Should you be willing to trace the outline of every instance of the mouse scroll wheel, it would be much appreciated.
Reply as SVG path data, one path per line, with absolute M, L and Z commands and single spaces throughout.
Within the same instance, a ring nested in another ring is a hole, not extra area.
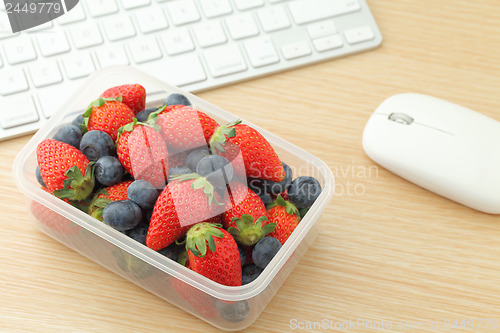
M 410 125 L 414 120 L 414 119 L 406 114 L 402 113 L 392 113 L 389 115 L 389 119 L 398 123 L 406 125 Z

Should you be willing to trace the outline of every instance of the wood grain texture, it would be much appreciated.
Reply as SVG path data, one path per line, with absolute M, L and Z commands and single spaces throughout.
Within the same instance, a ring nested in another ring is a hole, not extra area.
M 384 36 L 383 46 L 373 51 L 198 94 L 203 98 L 264 128 L 318 156 L 330 166 L 336 177 L 336 195 L 322 217 L 323 231 L 259 318 L 247 332 L 282 332 L 291 330 L 291 321 L 320 322 L 325 319 L 340 323 L 350 320 L 381 321 L 393 323 L 392 332 L 442 332 L 445 319 L 500 319 L 500 221 L 498 217 L 474 211 L 424 190 L 375 165 L 364 153 L 361 146 L 362 131 L 371 112 L 386 98 L 396 93 L 412 91 L 436 96 L 465 106 L 499 120 L 500 56 L 500 8 L 495 0 L 460 1 L 452 0 L 430 1 L 379 0 L 368 2 Z M 11 175 L 12 161 L 29 136 L 0 143 L 0 332 L 28 331 L 33 332 L 77 331 L 86 332 L 164 332 L 173 331 L 198 332 L 217 332 L 214 328 L 128 282 L 40 233 L 28 220 L 24 197 L 16 188 Z M 452 329 L 458 331 L 490 332 L 494 330 L 476 321 L 474 329 Z M 381 331 L 364 325 L 350 331 L 361 332 Z M 420 327 L 397 327 L 397 323 L 426 323 Z M 428 326 L 428 320 L 439 320 L 439 330 Z

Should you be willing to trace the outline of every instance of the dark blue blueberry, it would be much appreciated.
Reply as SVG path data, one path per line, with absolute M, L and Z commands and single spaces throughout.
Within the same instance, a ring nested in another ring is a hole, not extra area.
M 142 222 L 130 230 L 127 231 L 126 234 L 133 239 L 140 243 L 146 246 L 146 242 L 147 234 L 149 228 L 149 224 Z
M 273 200 L 270 194 L 265 191 L 262 184 L 262 179 L 250 178 L 248 180 L 248 188 L 252 190 L 254 192 L 260 197 L 264 204 L 265 205 L 266 205 L 272 202 Z
M 177 261 L 178 253 L 178 248 L 176 244 L 174 243 L 172 243 L 172 244 L 158 251 L 157 252 L 169 258 L 174 261 Z
M 114 201 L 108 204 L 103 210 L 103 222 L 117 230 L 122 231 L 130 230 L 136 226 L 141 222 L 142 218 L 142 211 L 140 207 L 134 202 L 130 200 L 121 200 L 119 201 Z
M 107 187 L 110 186 L 115 185 L 121 182 L 125 171 L 123 167 L 117 157 L 111 156 L 101 156 L 97 161 L 94 166 L 94 174 L 99 183 Z
M 150 114 L 158 110 L 158 108 L 150 108 L 143 110 L 136 114 L 136 119 L 140 122 L 145 122 L 147 121 Z
M 72 125 L 66 125 L 58 130 L 58 132 L 54 135 L 53 139 L 66 143 L 78 149 L 81 141 L 82 137 L 81 129 L 79 127 Z
M 228 183 L 232 180 L 234 172 L 233 173 L 233 168 L 229 161 L 225 158 L 221 156 L 217 155 L 209 155 L 202 158 L 198 163 L 195 172 L 202 176 L 206 176 L 207 180 L 215 187 L 221 188 L 225 188 Z
M 37 165 L 36 170 L 36 176 L 37 180 L 41 186 L 46 187 L 46 186 L 41 175 L 39 167 Z
M 242 285 L 248 284 L 249 283 L 253 281 L 262 273 L 263 269 L 254 264 L 247 264 L 249 265 L 245 265 L 242 269 Z
M 181 94 L 175 93 L 173 93 L 166 98 L 163 103 L 165 104 L 172 105 L 181 105 L 190 106 L 192 105 L 188 98 Z
M 156 201 L 159 195 L 158 190 L 150 183 L 144 180 L 136 180 L 131 183 L 127 189 L 127 193 L 128 199 L 133 201 L 139 205 L 143 210 L 148 210 L 153 208 Z
M 244 266 L 247 260 L 247 256 L 246 252 L 242 244 L 237 243 L 238 248 L 240 257 L 240 262 L 242 267 Z
M 281 244 L 279 240 L 275 238 L 271 237 L 263 237 L 254 247 L 252 253 L 252 257 L 254 264 L 263 269 L 267 266 L 279 250 L 281 248 Z
M 71 124 L 77 127 L 81 130 L 83 125 L 84 125 L 84 119 L 83 114 L 81 114 L 77 116 L 72 120 Z
M 168 180 L 170 181 L 172 176 L 173 176 L 192 173 L 193 171 L 186 166 L 182 165 L 179 165 L 169 169 Z
M 250 306 L 247 300 L 243 300 L 234 302 L 226 302 L 216 299 L 216 307 L 218 311 L 222 318 L 229 322 L 239 322 L 244 321 L 247 317 L 250 310 Z
M 266 193 L 277 195 L 286 191 L 290 186 L 292 182 L 293 178 L 293 174 L 291 169 L 287 164 L 283 163 L 282 164 L 285 172 L 285 176 L 284 180 L 280 182 L 276 182 L 264 179 L 261 180 L 262 184 L 262 186 L 264 189 Z
M 201 148 L 192 151 L 189 153 L 186 159 L 186 166 L 194 172 L 196 171 L 196 168 L 199 162 L 202 158 L 207 156 L 210 155 L 208 149 L 206 148 Z
M 116 155 L 116 150 L 114 142 L 112 138 L 106 133 L 102 131 L 96 130 L 91 130 L 83 135 L 80 144 L 80 149 L 85 156 L 91 161 L 97 161 L 100 157 L 105 156 L 111 155 L 112 156 Z
M 289 199 L 299 210 L 306 209 L 310 208 L 314 202 L 319 196 L 321 192 L 321 186 L 315 178 L 307 176 L 302 176 L 295 179 L 292 183 L 288 190 Z

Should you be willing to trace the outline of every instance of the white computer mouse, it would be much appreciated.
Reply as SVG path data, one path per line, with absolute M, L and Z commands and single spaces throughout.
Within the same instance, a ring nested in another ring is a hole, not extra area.
M 405 93 L 393 96 L 384 101 L 374 112 L 366 125 L 363 135 L 363 147 L 367 155 L 377 163 L 398 175 L 418 185 L 469 207 L 491 214 L 500 214 L 500 122 L 464 107 L 430 96 L 414 93 Z

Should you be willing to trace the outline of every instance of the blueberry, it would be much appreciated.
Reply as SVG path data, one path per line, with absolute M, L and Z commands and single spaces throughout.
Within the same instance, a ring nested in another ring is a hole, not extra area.
M 81 130 L 83 125 L 84 125 L 84 119 L 83 114 L 81 114 L 77 116 L 72 120 L 71 124 L 77 127 Z
M 171 105 L 181 105 L 190 106 L 192 105 L 188 98 L 181 94 L 175 93 L 174 93 L 170 95 L 164 100 L 164 105 L 167 104 L 170 106 Z
M 103 222 L 117 230 L 122 231 L 130 230 L 136 226 L 141 222 L 142 218 L 142 212 L 140 207 L 134 202 L 130 200 L 120 200 L 118 201 L 114 201 L 108 204 L 103 210 Z
M 157 252 L 165 256 L 174 261 L 177 261 L 178 253 L 178 248 L 176 244 L 174 243 L 172 243 L 172 244 L 158 251 Z
M 173 176 L 179 175 L 192 173 L 193 171 L 187 167 L 183 165 L 179 165 L 169 169 L 168 180 L 170 181 Z
M 271 237 L 264 237 L 256 244 L 252 252 L 252 257 L 254 264 L 263 269 L 267 266 L 279 250 L 281 248 L 281 244 L 279 240 L 275 238 Z
M 214 186 L 220 188 L 224 188 L 232 180 L 234 172 L 233 173 L 233 168 L 229 161 L 225 158 L 221 156 L 217 155 L 209 155 L 202 158 L 198 163 L 195 172 L 202 176 L 206 176 L 207 180 Z
M 133 239 L 140 243 L 146 246 L 146 242 L 147 234 L 149 228 L 149 224 L 142 222 L 135 227 L 127 231 L 126 234 Z
M 237 243 L 238 248 L 240 257 L 240 261 L 242 268 L 245 264 L 247 259 L 247 255 L 245 250 L 242 244 Z
M 242 272 L 242 285 L 248 284 L 254 280 L 262 273 L 263 269 L 254 264 L 248 264 L 243 267 Z
M 99 182 L 101 184 L 107 187 L 110 186 L 115 185 L 121 182 L 125 171 L 123 167 L 117 157 L 111 156 L 101 156 L 97 161 L 94 166 L 94 171 L 95 177 Z
M 299 210 L 306 209 L 310 208 L 321 192 L 321 186 L 315 178 L 307 176 L 302 176 L 295 179 L 292 183 L 288 190 L 289 199 Z
M 66 125 L 58 130 L 58 132 L 54 135 L 53 139 L 66 143 L 78 149 L 82 136 L 81 130 L 79 127 L 72 125 Z
M 283 167 L 285 171 L 285 176 L 284 180 L 280 182 L 276 182 L 264 179 L 260 180 L 262 181 L 262 186 L 264 189 L 266 193 L 277 195 L 286 191 L 290 186 L 292 182 L 293 177 L 291 168 L 286 164 L 282 163 Z
M 37 180 L 41 186 L 46 187 L 46 186 L 41 175 L 39 167 L 37 165 L 36 170 L 36 176 Z
M 157 111 L 159 109 L 157 108 L 149 108 L 144 110 L 143 110 L 136 114 L 136 119 L 140 122 L 145 122 L 147 121 L 150 114 Z
M 158 190 L 150 183 L 144 180 L 136 180 L 131 183 L 127 189 L 127 193 L 128 199 L 133 201 L 139 205 L 143 210 L 148 210 L 153 208 L 156 201 L 159 195 Z
M 116 150 L 114 142 L 112 138 L 106 133 L 102 131 L 96 130 L 91 130 L 83 135 L 80 144 L 80 149 L 85 156 L 91 161 L 97 161 L 100 157 L 105 156 L 112 155 L 110 156 L 116 155 Z
M 196 171 L 196 168 L 199 162 L 202 158 L 207 156 L 210 155 L 208 149 L 206 148 L 201 148 L 192 151 L 189 153 L 186 159 L 186 166 L 194 172 Z
M 225 302 L 218 299 L 216 301 L 216 307 L 218 311 L 222 318 L 229 322 L 239 322 L 244 321 L 247 317 L 250 310 L 249 304 L 247 300 L 243 300 L 234 302 Z
M 248 180 L 248 188 L 252 190 L 254 192 L 260 197 L 264 204 L 265 205 L 266 205 L 272 202 L 273 200 L 270 194 L 266 192 L 262 184 L 262 179 L 250 178 Z

